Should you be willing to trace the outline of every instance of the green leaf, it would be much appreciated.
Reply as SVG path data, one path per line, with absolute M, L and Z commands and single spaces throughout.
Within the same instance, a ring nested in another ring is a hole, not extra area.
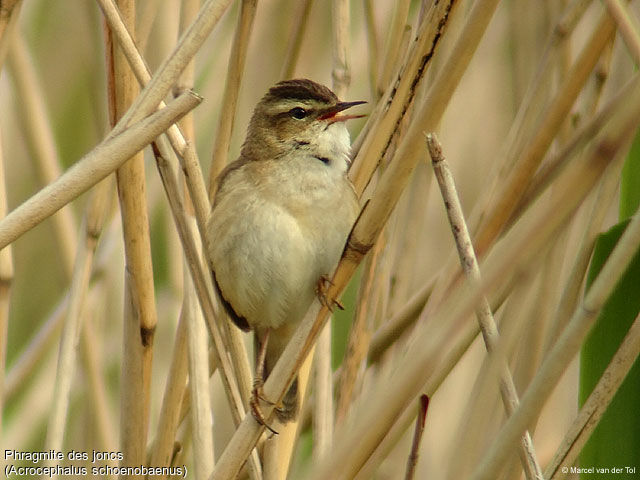
M 637 211 L 640 204 L 640 129 L 636 134 L 628 155 L 623 166 L 621 177 L 620 193 L 619 216 L 620 220 L 624 220 L 630 217 Z
M 584 468 L 623 468 L 622 472 L 610 477 L 597 472 L 581 474 L 581 479 L 624 478 L 636 478 L 640 473 L 640 416 L 638 410 L 640 403 L 640 364 L 637 359 L 580 455 L 580 466 Z M 640 311 L 640 249 L 603 307 L 603 308 L 581 351 L 579 402 L 582 406 L 597 383 L 635 318 Z M 587 289 L 591 286 L 629 222 L 624 221 L 600 236 L 596 244 L 587 280 Z M 625 467 L 635 468 L 635 473 L 626 473 Z

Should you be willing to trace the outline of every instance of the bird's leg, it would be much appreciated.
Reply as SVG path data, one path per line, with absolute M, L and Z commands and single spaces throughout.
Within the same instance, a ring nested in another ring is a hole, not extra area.
M 267 346 L 269 337 L 270 329 L 267 329 L 261 343 L 256 362 L 256 370 L 251 393 L 250 404 L 251 412 L 258 423 L 264 426 L 274 434 L 279 433 L 267 424 L 259 403 L 261 400 L 270 405 L 274 404 L 264 397 L 263 391 L 264 381 L 264 372 Z
M 344 306 L 336 299 L 329 299 L 327 295 L 328 290 L 330 285 L 333 285 L 333 283 L 327 275 L 321 275 L 316 285 L 316 294 L 321 304 L 333 312 L 335 307 L 337 307 L 341 310 L 344 310 Z

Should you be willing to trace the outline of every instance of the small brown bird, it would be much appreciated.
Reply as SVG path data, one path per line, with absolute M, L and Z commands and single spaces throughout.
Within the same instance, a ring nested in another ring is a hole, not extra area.
M 207 228 L 208 250 L 212 264 L 214 281 L 221 300 L 230 317 L 240 329 L 255 331 L 257 349 L 264 353 L 263 378 L 257 377 L 252 398 L 252 409 L 257 419 L 264 423 L 257 404 L 261 383 L 271 370 L 319 291 L 319 286 L 333 273 L 359 211 L 357 195 L 346 173 L 350 164 L 350 138 L 344 122 L 362 115 L 340 115 L 344 110 L 364 102 L 341 102 L 330 89 L 307 79 L 282 81 L 269 90 L 255 108 L 239 159 L 229 165 L 218 178 L 216 195 Z M 282 423 L 294 419 L 299 408 L 297 378 L 275 411 Z M 256 368 L 258 377 L 262 368 L 259 361 Z

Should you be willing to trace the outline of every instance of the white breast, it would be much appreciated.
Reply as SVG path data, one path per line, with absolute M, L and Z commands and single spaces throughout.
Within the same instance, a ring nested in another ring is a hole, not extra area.
M 316 158 L 299 156 L 270 161 L 268 169 L 256 162 L 250 162 L 230 173 L 221 190 L 208 225 L 209 252 L 222 294 L 238 314 L 246 319 L 251 326 L 278 328 L 285 322 L 297 322 L 304 316 L 315 295 L 315 287 L 321 275 L 330 275 L 341 255 L 345 242 L 358 211 L 356 196 L 350 183 L 345 177 L 346 163 L 338 160 L 327 165 Z M 338 153 L 344 155 L 344 144 L 333 135 L 324 145 L 326 155 L 335 160 Z M 253 180 L 259 166 L 262 174 L 258 183 Z

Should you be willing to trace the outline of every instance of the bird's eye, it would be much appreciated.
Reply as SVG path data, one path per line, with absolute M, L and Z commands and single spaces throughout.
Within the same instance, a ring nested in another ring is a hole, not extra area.
M 303 119 L 307 116 L 307 111 L 304 109 L 300 107 L 295 107 L 289 111 L 289 114 L 294 118 L 299 119 Z

